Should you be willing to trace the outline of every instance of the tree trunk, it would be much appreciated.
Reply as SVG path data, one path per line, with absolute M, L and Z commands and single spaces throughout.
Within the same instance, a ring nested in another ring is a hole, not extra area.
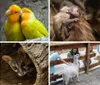
M 21 43 L 21 45 L 25 51 L 28 55 L 30 59 L 31 59 L 34 64 L 36 68 L 37 72 L 36 80 L 34 85 L 47 85 L 48 79 L 48 44 L 44 43 L 40 44 L 32 43 Z

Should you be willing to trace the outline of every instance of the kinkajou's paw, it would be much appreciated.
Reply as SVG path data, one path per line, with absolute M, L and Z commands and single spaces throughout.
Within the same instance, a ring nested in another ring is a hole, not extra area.
M 76 22 L 80 19 L 76 18 L 75 17 L 74 22 Z

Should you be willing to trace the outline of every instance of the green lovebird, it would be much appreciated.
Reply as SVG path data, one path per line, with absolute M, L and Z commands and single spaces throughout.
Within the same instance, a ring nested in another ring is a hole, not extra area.
M 36 18 L 34 14 L 30 9 L 26 8 L 22 8 L 22 12 L 23 12 L 21 16 L 21 28 L 24 35 L 26 39 L 30 39 L 39 38 L 44 36 L 48 36 L 48 33 L 44 25 L 38 20 Z
M 21 13 L 21 8 L 17 5 L 11 5 L 7 11 L 5 12 L 7 13 L 5 13 L 8 19 L 5 21 L 4 30 L 4 31 L 7 41 L 21 41 L 25 40 L 25 38 L 22 32 L 21 28 L 20 19 L 19 21 Z

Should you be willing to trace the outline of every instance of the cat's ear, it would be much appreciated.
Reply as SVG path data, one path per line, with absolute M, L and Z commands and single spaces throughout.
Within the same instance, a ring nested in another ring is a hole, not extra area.
M 25 51 L 24 51 L 22 47 L 21 46 L 18 50 L 18 56 L 21 55 L 22 57 L 26 57 Z
M 12 59 L 10 56 L 6 55 L 2 56 L 2 58 L 5 62 L 9 63 Z

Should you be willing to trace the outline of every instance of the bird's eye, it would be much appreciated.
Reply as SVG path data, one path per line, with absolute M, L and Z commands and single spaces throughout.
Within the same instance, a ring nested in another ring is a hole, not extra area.
M 26 11 L 26 13 L 29 13 L 29 11 Z
M 17 13 L 16 10 L 15 13 Z

